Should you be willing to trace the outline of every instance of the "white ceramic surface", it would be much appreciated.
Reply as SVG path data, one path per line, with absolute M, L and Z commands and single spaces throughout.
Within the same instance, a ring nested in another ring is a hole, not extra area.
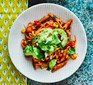
M 31 79 L 37 81 L 47 83 L 57 82 L 63 80 L 68 77 L 70 76 L 79 68 L 83 61 L 85 57 L 87 46 L 87 40 L 85 31 L 83 26 L 79 19 L 77 18 L 75 14 L 72 13 L 72 12 L 65 8 L 59 5 L 47 3 L 42 3 L 44 4 L 40 4 L 33 6 L 29 8 L 21 14 L 18 17 L 15 21 L 13 25 L 9 36 L 8 45 L 10 57 L 12 61 L 15 66 L 22 74 Z M 25 24 L 25 27 L 29 22 L 35 20 L 39 19 L 43 16 L 48 14 L 48 12 L 51 12 L 60 17 L 64 22 L 71 18 L 73 19 L 73 22 L 71 26 L 72 28 L 71 33 L 72 31 L 72 36 L 75 35 L 76 35 L 76 41 L 77 39 L 76 46 L 76 51 L 78 54 L 78 56 L 76 60 L 69 60 L 67 64 L 67 65 L 64 66 L 64 67 L 57 71 L 53 73 L 50 72 L 45 69 L 43 70 L 37 69 L 39 70 L 34 70 L 31 62 L 25 59 L 24 54 L 23 56 L 23 51 L 20 44 L 22 38 L 23 39 L 24 37 L 22 33 L 21 34 L 21 30 Z

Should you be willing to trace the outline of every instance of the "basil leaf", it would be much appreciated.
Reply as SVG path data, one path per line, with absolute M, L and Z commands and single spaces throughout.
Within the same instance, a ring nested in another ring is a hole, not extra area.
M 76 53 L 76 49 L 75 48 L 71 48 L 71 46 L 67 52 L 67 54 L 71 55 Z
M 37 48 L 33 46 L 28 45 L 28 47 L 27 45 L 25 49 L 24 50 L 24 55 L 27 56 L 32 56 L 37 59 L 45 58 L 44 57 L 44 56 L 41 51 Z

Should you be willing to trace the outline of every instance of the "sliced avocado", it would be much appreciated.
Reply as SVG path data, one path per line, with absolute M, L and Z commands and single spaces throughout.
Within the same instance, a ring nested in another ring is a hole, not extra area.
M 46 52 L 53 52 L 56 48 L 58 44 L 61 44 L 60 47 L 61 45 L 61 48 L 65 46 L 67 42 L 68 38 L 66 32 L 63 30 L 59 28 L 53 29 L 53 30 L 50 28 L 45 28 L 40 34 L 38 38 L 38 44 L 41 49 Z M 58 35 L 62 36 L 61 37 L 61 39 L 59 39 Z
M 67 34 L 66 33 L 63 29 L 57 28 L 52 31 L 55 33 L 57 33 L 57 35 L 60 34 L 61 36 L 61 42 L 63 48 L 66 44 L 68 40 Z
M 52 35 L 53 30 L 50 28 L 45 28 L 40 34 L 38 38 L 38 44 L 41 49 L 46 52 L 53 52 L 55 49 L 56 48 L 52 45 L 50 44 L 54 44 L 51 42 L 53 42 Z
M 53 40 L 52 43 L 57 45 L 58 44 L 61 42 L 59 39 L 57 34 L 53 34 L 52 37 Z
M 57 60 L 56 59 L 52 59 L 49 63 L 49 68 L 52 69 L 56 64 Z
M 50 28 L 45 28 L 40 34 L 38 38 L 38 42 L 40 42 L 46 40 L 48 37 L 49 36 L 52 34 L 53 30 Z

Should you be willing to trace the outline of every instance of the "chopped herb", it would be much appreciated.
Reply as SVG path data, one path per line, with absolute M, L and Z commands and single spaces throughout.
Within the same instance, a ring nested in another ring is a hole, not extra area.
M 33 25 L 32 28 L 35 29 L 36 29 L 36 25 Z
M 62 50 L 63 48 L 63 47 L 61 43 L 59 43 L 58 45 Z
M 28 44 L 28 40 L 26 40 L 27 45 Z
M 33 36 L 32 41 L 35 41 L 37 38 L 37 36 Z
M 53 17 L 53 18 L 57 18 L 54 14 Z
M 42 20 L 39 20 L 39 22 L 42 22 Z
M 75 48 L 71 48 L 71 46 L 67 52 L 67 54 L 71 55 L 76 53 L 76 52 Z
M 47 70 L 50 71 L 52 69 L 48 67 L 47 66 Z
M 36 28 L 36 25 L 33 26 Z

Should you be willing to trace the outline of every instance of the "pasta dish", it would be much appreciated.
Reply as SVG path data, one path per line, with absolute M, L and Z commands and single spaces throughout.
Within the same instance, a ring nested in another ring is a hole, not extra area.
M 60 18 L 53 14 L 54 13 L 49 12 L 47 15 L 42 17 L 41 19 L 29 22 L 27 26 L 23 28 L 22 29 L 21 31 L 24 35 L 25 37 L 26 38 L 22 39 L 21 44 L 25 58 L 31 61 L 35 70 L 39 68 L 43 69 L 45 68 L 50 71 L 53 72 L 54 72 L 61 68 L 65 65 L 66 65 L 69 59 L 73 59 L 73 60 L 77 58 L 76 47 L 76 38 L 74 35 L 74 39 L 71 39 L 71 23 L 74 21 L 71 19 L 69 19 L 65 22 L 63 22 Z

